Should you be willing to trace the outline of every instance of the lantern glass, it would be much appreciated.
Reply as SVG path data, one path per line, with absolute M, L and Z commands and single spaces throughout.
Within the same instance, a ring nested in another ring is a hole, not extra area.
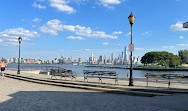
M 131 11 L 130 17 L 129 15 L 128 19 L 131 25 L 132 24 L 133 24 L 135 20 L 135 17 L 132 13 Z
M 19 43 L 21 43 L 22 39 L 20 36 L 18 39 Z

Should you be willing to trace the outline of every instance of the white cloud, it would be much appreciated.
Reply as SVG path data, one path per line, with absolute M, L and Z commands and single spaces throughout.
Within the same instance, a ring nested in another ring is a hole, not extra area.
M 3 42 L 2 38 L 1 40 L 0 38 L 0 42 Z
M 71 39 L 76 40 L 74 39 L 79 40 L 83 40 L 84 38 L 79 36 L 73 37 L 75 36 L 68 36 L 67 39 Z
M 8 29 L 2 32 L 0 32 L 0 36 L 5 37 L 12 38 L 16 38 L 20 36 L 24 38 L 32 38 L 39 37 L 39 34 L 35 31 L 30 31 L 23 28 L 18 28 L 14 29 Z
M 135 50 L 146 50 L 143 48 L 135 48 Z
M 37 22 L 41 21 L 41 19 L 37 18 L 36 18 L 31 21 L 33 22 Z
M 178 46 L 183 47 L 187 47 L 188 45 L 188 44 L 175 44 Z
M 6 39 L 6 41 L 14 42 L 18 42 L 18 39 L 16 38 L 12 39 Z
M 38 5 L 35 1 L 32 6 L 35 8 L 44 9 L 46 9 L 46 6 L 39 4 Z
M 103 45 L 109 45 L 109 43 L 107 42 L 103 42 Z
M 63 28 L 64 30 L 74 32 L 75 30 L 75 26 L 69 25 L 63 25 Z
M 33 31 L 27 30 L 23 28 L 16 28 L 14 29 L 9 29 L 5 30 L 2 32 L 0 32 L 0 37 L 2 37 L 2 41 L 3 39 L 5 45 L 16 45 L 18 41 L 18 39 L 17 41 L 18 37 L 22 37 L 23 40 L 30 40 L 31 38 L 35 38 L 41 36 L 35 31 Z
M 122 34 L 122 32 L 120 31 L 114 31 L 113 34 Z
M 16 42 L 8 42 L 4 41 L 6 42 L 2 42 L 0 45 L 3 46 L 4 46 L 17 45 L 20 43 Z
M 70 14 L 76 12 L 74 8 L 69 6 L 68 3 L 70 3 L 64 0 L 49 0 L 50 4 L 51 7 L 55 8 L 60 11 L 65 12 Z
M 58 35 L 57 31 L 60 31 L 64 29 L 62 27 L 64 26 L 61 24 L 60 23 L 62 22 L 56 19 L 55 19 L 53 20 L 48 21 L 45 25 L 41 26 L 40 29 L 41 32 L 53 35 Z
M 91 51 L 91 49 L 84 49 L 84 51 Z
M 188 31 L 188 29 L 187 28 L 183 28 L 183 23 L 180 21 L 178 21 L 175 25 L 171 25 L 170 28 L 171 31 Z
M 182 36 L 178 37 L 181 39 L 184 39 L 184 37 Z
M 99 0 L 102 5 L 106 7 L 110 6 L 108 5 L 120 4 L 122 2 L 119 0 Z
M 106 4 L 120 4 L 122 2 L 119 0 L 99 0 L 101 3 Z
M 141 34 L 144 36 L 145 36 L 149 34 L 148 30 L 147 32 L 146 30 L 145 32 Z
M 104 33 L 106 32 L 100 31 L 93 31 L 90 27 L 86 27 L 79 25 L 74 26 L 72 25 L 65 25 L 61 24 L 61 21 L 56 19 L 48 21 L 45 25 L 41 26 L 40 29 L 41 32 L 53 35 L 58 35 L 58 31 L 66 31 L 75 33 L 76 35 L 89 37 L 90 38 L 105 38 L 116 39 L 119 37 L 112 35 Z
M 77 11 L 71 6 L 69 5 L 73 3 L 75 3 L 73 4 L 80 5 L 80 4 L 85 2 L 89 0 L 35 0 L 32 6 L 36 8 L 42 9 L 46 9 L 46 6 L 44 5 L 40 5 L 43 3 L 41 2 L 45 2 L 42 4 L 47 4 L 51 7 L 56 9 L 61 12 L 64 12 L 70 14 L 74 13 Z
M 125 0 L 99 0 L 98 6 L 99 5 L 101 5 L 108 8 L 113 9 L 115 8 L 111 5 L 117 5 L 123 2 L 123 1 L 127 1 Z
M 132 35 L 131 34 L 131 32 L 129 32 L 125 35 L 128 36 Z
M 163 46 L 164 49 L 169 49 L 176 48 L 174 46 Z

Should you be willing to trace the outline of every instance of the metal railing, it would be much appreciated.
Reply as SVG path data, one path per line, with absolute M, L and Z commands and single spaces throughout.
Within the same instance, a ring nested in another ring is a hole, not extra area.
M 151 82 L 163 82 L 163 83 L 167 82 L 168 84 L 168 88 L 170 87 L 171 83 L 177 83 L 188 84 L 188 74 L 182 74 L 168 73 L 161 73 L 163 74 L 159 73 L 146 73 L 145 75 L 147 83 L 147 87 L 148 87 L 148 83 Z
M 61 67 L 53 66 L 21 66 L 20 69 L 22 71 L 28 71 L 37 70 L 50 71 L 50 69 L 58 69 Z M 18 70 L 17 67 L 18 66 L 7 66 L 6 69 L 9 70 Z

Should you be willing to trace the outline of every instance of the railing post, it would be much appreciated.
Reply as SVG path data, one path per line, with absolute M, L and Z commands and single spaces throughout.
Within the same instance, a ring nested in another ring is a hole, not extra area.
M 170 86 L 170 78 L 171 74 L 169 74 L 168 79 L 169 80 L 168 85 L 168 89 Z
M 147 77 L 147 87 L 148 87 L 148 72 L 146 76 L 147 76 L 146 79 Z

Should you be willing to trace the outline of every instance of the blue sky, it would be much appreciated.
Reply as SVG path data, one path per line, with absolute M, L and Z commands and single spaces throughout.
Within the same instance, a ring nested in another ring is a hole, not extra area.
M 107 55 L 107 57 L 113 52 L 116 58 L 122 51 L 124 47 L 130 45 L 130 25 L 128 21 L 128 17 L 132 11 L 136 17 L 135 22 L 133 25 L 133 42 L 135 46 L 134 56 L 143 56 L 146 52 L 153 51 L 168 51 L 177 54 L 178 50 L 188 49 L 188 29 L 183 29 L 181 24 L 188 21 L 188 0 L 2 0 L 0 6 L 0 11 L 1 15 L 0 20 L 0 48 L 1 50 L 0 57 L 10 58 L 11 57 L 18 57 L 18 43 L 17 39 L 20 35 L 23 39 L 21 47 L 21 58 L 49 59 L 58 58 L 62 55 L 66 57 L 73 57 L 73 59 L 78 59 L 79 57 L 86 59 L 93 53 L 95 57 L 99 58 L 99 55 Z

